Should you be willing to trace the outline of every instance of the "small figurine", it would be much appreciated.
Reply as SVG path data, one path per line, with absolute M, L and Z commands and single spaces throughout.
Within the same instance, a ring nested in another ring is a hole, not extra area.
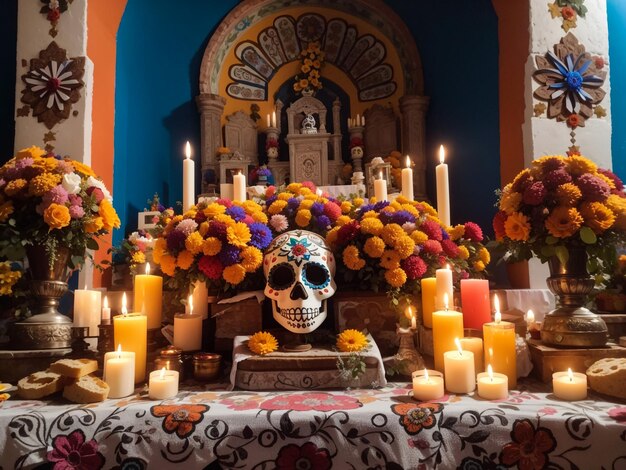
M 317 132 L 316 124 L 314 116 L 311 114 L 307 114 L 305 118 L 302 123 L 302 133 L 305 134 L 316 134 Z

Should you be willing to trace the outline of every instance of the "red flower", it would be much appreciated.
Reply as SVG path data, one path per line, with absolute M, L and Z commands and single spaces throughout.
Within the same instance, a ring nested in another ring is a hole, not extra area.
M 361 402 L 352 397 L 344 395 L 336 395 L 321 392 L 319 393 L 306 393 L 290 395 L 280 395 L 265 401 L 258 407 L 265 410 L 270 410 L 317 411 L 327 411 L 356 409 L 362 406 Z
M 404 403 L 391 406 L 392 412 L 400 416 L 400 423 L 408 434 L 413 435 L 417 434 L 423 429 L 428 429 L 434 427 L 436 423 L 436 414 L 443 410 L 443 405 L 439 403 Z
M 306 469 L 317 470 L 326 470 L 331 468 L 332 464 L 330 454 L 328 450 L 324 448 L 318 448 L 313 442 L 308 442 L 300 446 L 294 444 L 290 444 L 282 448 L 279 452 L 275 463 L 278 470 Z
M 619 423 L 626 424 L 626 407 L 617 407 L 608 411 L 608 415 Z
M 224 268 L 220 260 L 215 256 L 208 256 L 204 255 L 198 263 L 198 269 L 203 273 L 210 279 L 214 280 L 218 280 L 221 278 Z
M 59 20 L 61 14 L 59 9 L 55 8 L 56 9 L 52 9 L 48 12 L 47 17 L 48 20 L 53 23 Z
M 443 249 L 440 242 L 436 240 L 428 239 L 430 240 L 427 240 L 423 243 L 422 248 L 423 253 L 428 254 L 433 254 L 437 255 L 441 253 Z
M 508 466 L 512 466 L 516 465 L 522 470 L 538 470 L 546 468 L 548 461 L 548 454 L 556 448 L 556 441 L 552 433 L 549 429 L 541 427 L 535 428 L 529 419 L 523 419 L 514 421 L 511 437 L 513 441 L 505 445 L 500 455 L 500 459 L 502 463 Z
M 459 248 L 456 244 L 456 243 L 449 239 L 445 239 L 441 241 L 441 243 L 442 247 L 445 254 L 449 257 L 454 258 L 458 256 L 459 254 Z
M 576 14 L 575 10 L 571 7 L 570 6 L 566 6 L 561 9 L 561 13 L 562 17 L 566 20 L 571 20 L 576 18 Z
M 474 242 L 483 242 L 483 234 L 482 230 L 479 225 L 473 222 L 466 222 L 465 225 L 464 237 Z
M 151 413 L 156 417 L 164 417 L 162 425 L 164 431 L 170 434 L 176 433 L 177 436 L 182 439 L 191 435 L 195 431 L 195 427 L 203 418 L 203 414 L 210 408 L 205 405 L 158 405 L 151 408 Z
M 330 218 L 333 223 L 335 222 L 338 217 L 342 215 L 341 209 L 338 205 L 331 201 L 330 201 L 324 205 L 324 214 Z
M 532 205 L 536 206 L 542 204 L 547 194 L 547 191 L 542 181 L 536 181 L 529 186 L 525 189 L 523 195 L 523 200 L 524 204 Z
M 582 121 L 582 119 L 578 114 L 574 113 L 568 116 L 566 121 L 568 126 L 569 127 L 573 129 L 574 129 L 580 125 L 581 125 Z
M 425 220 L 419 228 L 422 231 L 431 239 L 439 241 L 443 240 L 442 239 L 442 235 L 441 226 L 435 222 L 431 220 Z
M 341 226 L 337 233 L 337 244 L 342 246 L 353 240 L 358 236 L 360 228 L 358 221 L 354 220 L 342 226 Z
M 418 256 L 412 255 L 407 258 L 401 262 L 402 269 L 406 272 L 408 278 L 412 280 L 420 278 L 426 273 L 427 267 L 426 263 Z
M 85 435 L 82 430 L 76 430 L 67 436 L 63 435 L 59 435 L 54 438 L 52 444 L 53 450 L 47 453 L 47 458 L 49 462 L 54 462 L 53 470 L 91 470 L 103 468 L 105 461 L 104 456 L 97 451 L 97 442 L 93 439 L 85 443 Z

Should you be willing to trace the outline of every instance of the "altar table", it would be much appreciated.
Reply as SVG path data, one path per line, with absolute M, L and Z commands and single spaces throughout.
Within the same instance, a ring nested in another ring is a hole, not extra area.
M 214 461 L 224 468 L 284 469 L 301 468 L 324 469 L 375 468 L 398 469 L 469 469 L 518 467 L 524 469 L 543 468 L 626 469 L 626 405 L 604 401 L 598 397 L 575 403 L 560 401 L 536 382 L 522 382 L 521 390 L 512 392 L 508 400 L 488 401 L 472 396 L 448 395 L 431 403 L 419 403 L 410 399 L 410 385 L 403 383 L 390 384 L 383 388 L 320 392 L 231 392 L 198 388 L 181 392 L 175 399 L 160 402 L 148 400 L 144 391 L 126 399 L 111 399 L 99 404 L 80 406 L 62 402 L 8 400 L 0 409 L 1 468 L 35 468 L 39 463 L 52 462 L 55 469 L 144 468 L 202 468 Z

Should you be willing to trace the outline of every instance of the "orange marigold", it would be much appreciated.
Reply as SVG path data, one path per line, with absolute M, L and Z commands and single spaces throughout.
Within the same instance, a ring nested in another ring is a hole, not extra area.
M 575 206 L 582 197 L 582 193 L 578 186 L 572 183 L 565 183 L 560 185 L 559 185 L 556 191 L 556 198 L 560 205 L 565 206 Z
M 572 236 L 579 230 L 583 223 L 583 218 L 578 210 L 572 207 L 558 206 L 560 207 L 555 208 L 545 221 L 545 226 L 551 235 L 557 238 L 566 238 Z
M 517 212 L 512 212 L 507 218 L 504 225 L 506 236 L 515 241 L 526 241 L 529 237 L 531 228 L 528 217 L 521 213 Z
M 615 223 L 616 218 L 613 212 L 605 205 L 599 202 L 586 202 L 581 205 L 580 211 L 586 225 L 590 227 L 596 234 L 600 234 L 611 227 Z

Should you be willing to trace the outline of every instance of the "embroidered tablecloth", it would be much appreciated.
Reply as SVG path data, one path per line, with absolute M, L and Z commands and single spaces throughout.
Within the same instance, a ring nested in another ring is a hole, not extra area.
M 563 402 L 540 390 L 543 385 L 523 381 L 521 391 L 514 391 L 506 401 L 488 401 L 470 396 L 448 395 L 429 404 L 412 401 L 408 384 L 389 384 L 381 389 L 365 390 L 282 392 L 254 392 L 202 390 L 183 391 L 174 399 L 161 402 L 148 400 L 144 392 L 131 397 L 85 406 L 56 402 L 8 400 L 0 409 L 0 441 L 2 468 L 31 468 L 42 462 L 52 462 L 57 469 L 148 468 L 164 469 L 182 465 L 187 469 L 202 468 L 215 461 L 225 468 L 283 469 L 300 468 L 324 469 L 365 468 L 412 469 L 419 468 L 466 469 L 517 467 L 525 469 L 556 468 L 626 468 L 626 405 L 604 401 L 596 397 L 576 403 Z

